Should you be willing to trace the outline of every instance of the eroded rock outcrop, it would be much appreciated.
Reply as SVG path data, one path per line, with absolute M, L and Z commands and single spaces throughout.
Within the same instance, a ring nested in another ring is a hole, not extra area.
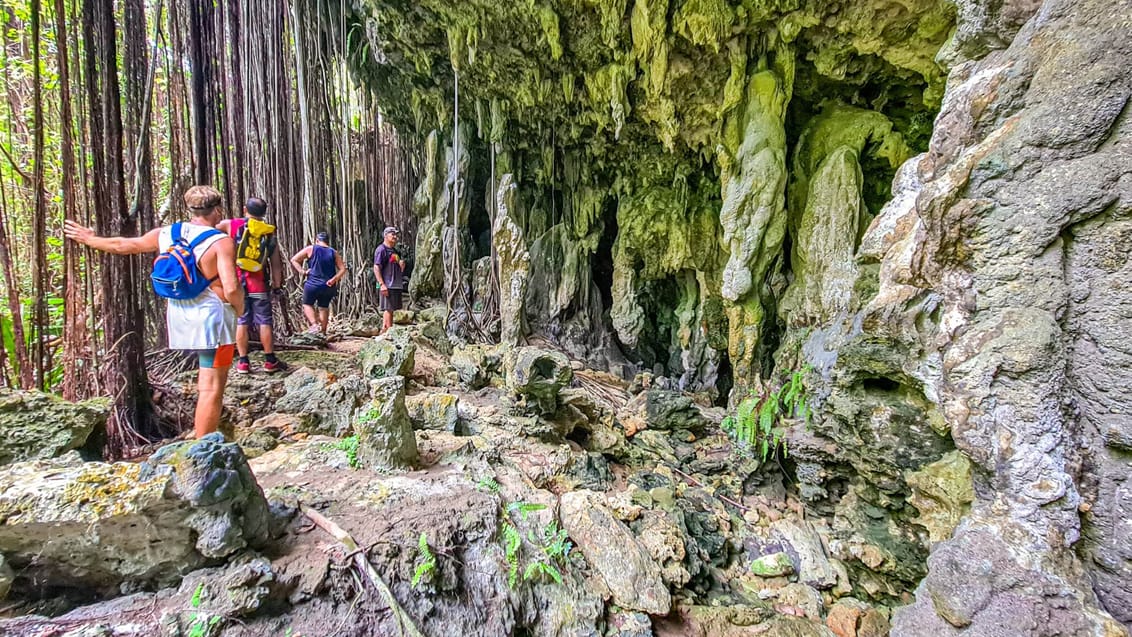
M 90 401 L 82 403 L 71 403 L 49 394 L 31 391 L 0 390 L 0 466 L 15 462 L 50 459 L 67 451 L 82 447 L 92 432 L 105 425 L 108 412 L 107 404 L 103 401 Z
M 107 594 L 122 584 L 171 584 L 186 572 L 250 547 L 263 546 L 271 536 L 275 520 L 240 448 L 213 435 L 196 442 L 178 443 L 162 448 L 144 464 L 83 462 L 73 453 L 55 460 L 11 464 L 0 476 L 0 551 L 18 574 L 16 589 L 28 583 L 60 589 L 84 587 Z

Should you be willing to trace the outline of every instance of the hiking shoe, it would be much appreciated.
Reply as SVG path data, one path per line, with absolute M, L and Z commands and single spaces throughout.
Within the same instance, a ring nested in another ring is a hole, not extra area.
M 265 361 L 264 366 L 264 371 L 267 373 L 273 373 L 279 371 L 287 371 L 290 367 L 283 361 L 278 359 L 275 361 Z
M 239 360 L 236 365 L 236 373 L 246 374 L 250 373 L 250 362 L 245 360 Z

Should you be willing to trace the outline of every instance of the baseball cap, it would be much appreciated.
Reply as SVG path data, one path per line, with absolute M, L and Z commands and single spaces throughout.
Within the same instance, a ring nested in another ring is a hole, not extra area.
M 322 241 L 324 242 L 328 241 L 328 233 L 326 232 L 321 232 L 317 233 L 316 238 L 318 241 Z
M 390 233 L 399 235 L 399 231 L 396 227 L 390 226 L 385 228 L 383 232 L 383 236 L 390 234 Z

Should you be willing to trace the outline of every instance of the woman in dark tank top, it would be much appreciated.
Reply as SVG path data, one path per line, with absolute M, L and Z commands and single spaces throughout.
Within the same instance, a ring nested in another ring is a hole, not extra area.
M 329 316 L 329 304 L 338 294 L 337 284 L 345 276 L 346 268 L 340 254 L 329 246 L 327 233 L 319 232 L 315 243 L 296 253 L 290 260 L 292 268 L 301 276 L 306 277 L 303 293 L 303 312 L 310 326 L 308 331 L 326 333 Z

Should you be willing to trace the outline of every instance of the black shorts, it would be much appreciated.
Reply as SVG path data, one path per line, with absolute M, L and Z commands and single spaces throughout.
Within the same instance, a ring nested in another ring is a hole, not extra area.
M 381 295 L 379 289 L 380 303 L 380 311 L 393 311 L 402 309 L 402 290 L 388 289 L 388 295 Z
M 304 286 L 302 304 L 324 308 L 328 308 L 330 304 L 336 297 L 338 293 L 337 287 L 329 286 L 323 283 L 309 283 Z

